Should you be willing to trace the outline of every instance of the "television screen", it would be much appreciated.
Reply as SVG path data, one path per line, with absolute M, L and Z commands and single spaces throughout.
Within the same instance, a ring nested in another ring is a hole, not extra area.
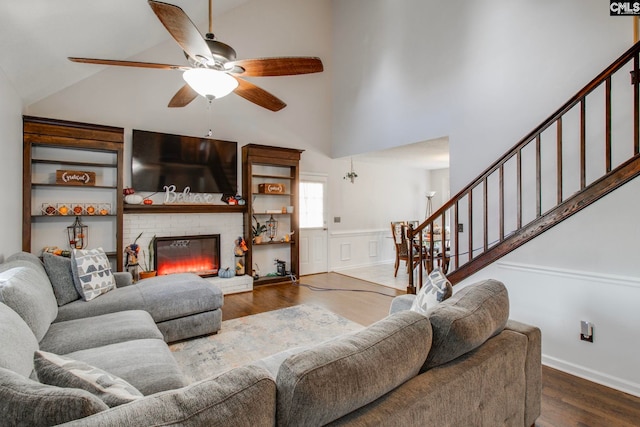
M 137 191 L 147 191 L 151 192 L 164 191 L 164 186 L 176 185 L 176 192 L 182 192 L 186 187 L 190 187 L 190 193 L 214 193 L 237 194 L 237 143 L 233 142 L 204 138 L 174 135 L 133 129 L 132 139 L 132 187 Z

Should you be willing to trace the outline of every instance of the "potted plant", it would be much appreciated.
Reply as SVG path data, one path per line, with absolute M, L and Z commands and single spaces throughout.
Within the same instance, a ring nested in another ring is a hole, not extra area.
M 142 256 L 140 260 L 143 271 L 140 272 L 140 279 L 144 279 L 150 277 L 157 276 L 157 271 L 153 269 L 154 245 L 155 240 L 156 236 L 154 235 L 151 239 L 149 243 L 147 253 L 143 248 L 142 252 Z
M 268 227 L 264 224 L 260 224 L 255 216 L 252 216 L 256 223 L 257 224 L 253 225 L 252 224 L 253 240 L 255 244 L 260 244 L 262 241 L 262 234 L 266 232 Z

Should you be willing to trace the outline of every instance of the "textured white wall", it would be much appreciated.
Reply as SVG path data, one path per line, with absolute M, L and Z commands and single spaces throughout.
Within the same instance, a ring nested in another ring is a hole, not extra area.
M 0 197 L 3 207 L 0 211 L 0 260 L 21 249 L 22 241 L 21 225 L 22 213 L 22 113 L 22 102 L 0 68 L 0 144 L 2 148 L 2 155 L 0 159 Z

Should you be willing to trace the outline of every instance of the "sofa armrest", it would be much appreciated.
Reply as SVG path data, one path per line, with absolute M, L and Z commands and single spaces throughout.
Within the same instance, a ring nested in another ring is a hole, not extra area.
M 250 365 L 233 369 L 215 377 L 209 378 L 179 389 L 153 394 L 126 404 L 115 407 L 99 413 L 64 424 L 66 426 L 84 427 L 89 426 L 133 426 L 148 425 L 151 421 L 155 425 L 190 425 L 215 426 L 242 425 L 258 427 L 275 425 L 276 397 L 276 387 L 274 381 L 265 369 Z
M 526 387 L 525 410 L 525 425 L 530 426 L 534 425 L 535 421 L 541 414 L 542 371 L 541 358 L 541 332 L 539 328 L 519 322 L 510 319 L 505 326 L 505 330 L 509 330 L 523 334 L 528 338 L 527 355 L 525 365 Z
M 392 302 L 390 307 L 389 314 L 393 314 L 397 312 L 409 310 L 411 307 L 417 295 L 409 294 L 405 295 L 401 295 L 393 298 Z
M 133 284 L 133 280 L 132 275 L 128 272 L 115 272 L 113 273 L 116 283 L 116 287 L 119 288 L 125 287 Z

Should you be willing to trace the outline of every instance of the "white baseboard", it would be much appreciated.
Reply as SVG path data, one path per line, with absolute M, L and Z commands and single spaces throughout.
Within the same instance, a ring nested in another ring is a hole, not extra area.
M 611 376 L 555 358 L 542 354 L 542 364 L 598 384 L 618 390 L 635 396 L 640 397 L 640 384 L 633 383 L 620 378 Z

